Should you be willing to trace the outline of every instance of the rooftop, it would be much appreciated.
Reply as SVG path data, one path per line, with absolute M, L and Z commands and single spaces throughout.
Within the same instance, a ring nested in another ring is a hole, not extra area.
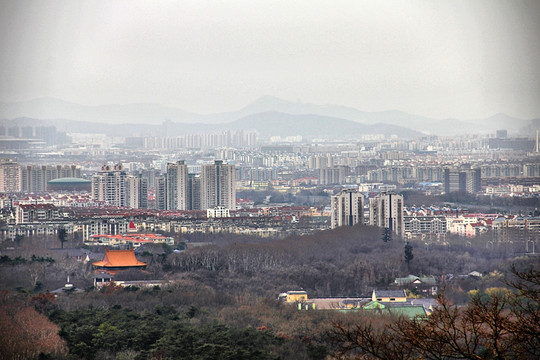
M 59 178 L 48 181 L 48 184 L 69 184 L 73 183 L 84 184 L 91 184 L 91 181 L 86 179 L 78 178 L 66 177 L 64 178 Z
M 102 268 L 122 268 L 139 267 L 143 267 L 148 264 L 141 262 L 136 259 L 135 254 L 133 249 L 127 250 L 112 250 L 106 249 L 106 251 L 103 260 L 93 263 L 94 266 Z
M 373 290 L 373 291 L 377 298 L 378 297 L 388 297 L 393 298 L 402 297 L 406 297 L 406 294 L 404 290 Z

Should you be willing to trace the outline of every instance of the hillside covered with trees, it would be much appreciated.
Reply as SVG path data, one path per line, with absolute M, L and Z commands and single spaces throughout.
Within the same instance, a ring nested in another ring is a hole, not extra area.
M 538 283 L 530 286 L 532 275 L 520 282 L 514 273 L 538 274 L 538 261 L 534 258 L 516 256 L 515 244 L 491 244 L 481 238 L 472 240 L 453 238 L 439 244 L 407 243 L 397 238 L 385 242 L 380 228 L 365 226 L 339 228 L 307 236 L 274 240 L 226 235 L 201 235 L 190 240 L 210 244 L 176 252 L 167 247 L 142 253 L 138 258 L 149 264 L 144 273 L 125 272 L 116 279 L 166 279 L 166 285 L 148 288 L 107 286 L 97 291 L 91 288 L 92 265 L 50 255 L 45 249 L 29 243 L 37 239 L 22 239 L 13 256 L 3 256 L 0 265 L 2 288 L 10 290 L 2 301 L 2 310 L 16 323 L 15 318 L 7 309 L 15 303 L 44 315 L 43 328 L 57 328 L 57 348 L 38 350 L 51 358 L 90 359 L 171 359 L 175 358 L 200 359 L 328 359 L 337 356 L 377 356 L 357 350 L 343 351 L 348 340 L 335 335 L 340 328 L 343 336 L 358 324 L 368 323 L 363 311 L 298 311 L 295 306 L 278 302 L 277 295 L 283 291 L 304 289 L 310 297 L 369 296 L 372 289 L 387 289 L 395 278 L 411 274 L 434 275 L 439 281 L 450 310 L 455 308 L 452 304 L 474 306 L 476 299 L 495 299 L 493 288 L 508 289 L 503 293 L 518 295 L 524 290 L 517 285 L 529 280 L 528 289 L 537 289 Z M 83 292 L 69 291 L 53 297 L 48 292 L 65 283 L 65 275 L 70 275 L 71 280 Z M 509 301 L 494 308 L 502 314 L 514 314 L 515 300 Z M 371 314 L 377 324 L 401 324 L 399 320 Z M 538 298 L 528 298 L 529 311 L 537 317 Z M 529 331 L 538 335 L 538 323 L 533 321 Z M 394 327 L 377 327 L 378 332 L 396 331 Z M 472 271 L 480 272 L 481 277 L 465 276 Z M 417 348 L 409 354 L 418 355 Z M 520 315 L 530 317 L 525 310 Z

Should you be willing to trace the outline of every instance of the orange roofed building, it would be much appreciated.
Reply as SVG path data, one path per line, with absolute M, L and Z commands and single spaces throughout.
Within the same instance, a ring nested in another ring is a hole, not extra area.
M 137 260 L 133 249 L 125 250 L 112 250 L 106 249 L 106 251 L 103 260 L 93 263 L 96 268 L 105 269 L 115 270 L 132 269 L 137 269 L 144 268 L 147 264 Z

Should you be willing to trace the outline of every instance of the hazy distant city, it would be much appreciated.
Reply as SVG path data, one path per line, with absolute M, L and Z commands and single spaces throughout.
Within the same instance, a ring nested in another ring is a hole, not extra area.
M 130 123 L 111 125 L 78 121 L 48 121 L 24 117 L 2 122 L 0 144 L 3 150 L 0 178 L 3 213 L 1 233 L 4 239 L 54 232 L 61 227 L 87 241 L 98 235 L 114 235 L 126 232 L 130 223 L 143 230 L 159 230 L 178 235 L 197 232 L 225 232 L 273 237 L 300 234 L 360 223 L 390 226 L 373 218 L 371 202 L 382 194 L 400 194 L 399 219 L 393 231 L 409 239 L 443 241 L 448 233 L 471 237 L 488 234 L 494 237 L 506 236 L 507 227 L 525 228 L 532 231 L 527 237 L 536 242 L 540 233 L 540 220 L 537 216 L 540 196 L 540 155 L 538 151 L 537 121 L 519 121 L 500 115 L 484 120 L 482 132 L 476 133 L 465 123 L 458 129 L 468 134 L 453 135 L 441 124 L 431 123 L 434 133 L 422 130 L 430 127 L 429 120 L 398 112 L 370 113 L 330 106 L 320 107 L 265 97 L 239 111 L 223 115 L 236 120 L 192 125 L 166 120 L 160 126 Z M 333 201 L 344 192 L 355 192 L 355 217 L 353 222 L 344 220 L 351 214 Z M 79 119 L 97 116 L 99 109 L 71 106 L 71 116 Z M 44 99 L 39 107 L 45 112 L 63 109 L 50 104 L 67 104 Z M 113 229 L 101 224 L 105 213 L 118 213 Z M 136 111 L 128 106 L 107 115 L 123 118 Z M 359 117 L 357 122 L 329 115 L 338 112 Z M 411 127 L 393 125 L 400 122 Z
M 62 2 L 6 2 L 0 5 L 0 332 L 0 358 L 121 360 L 180 359 L 384 359 L 540 359 L 540 67 L 540 2 L 491 0 L 431 1 L 240 2 L 185 1 L 165 3 L 108 1 Z

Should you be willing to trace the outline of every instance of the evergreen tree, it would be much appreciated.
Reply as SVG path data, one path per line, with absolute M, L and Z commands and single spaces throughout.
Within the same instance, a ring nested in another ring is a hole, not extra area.
M 58 239 L 60 240 L 61 244 L 61 248 L 65 247 L 64 246 L 64 242 L 68 241 L 67 240 L 67 232 L 65 228 L 63 227 L 62 227 L 58 229 Z
M 407 240 L 405 247 L 404 248 L 404 255 L 405 261 L 407 264 L 407 268 L 409 272 L 409 268 L 410 262 L 414 257 L 413 252 L 413 248 Z
M 388 242 L 392 240 L 392 234 L 390 230 L 390 229 L 385 227 L 383 230 L 382 240 L 385 242 Z

